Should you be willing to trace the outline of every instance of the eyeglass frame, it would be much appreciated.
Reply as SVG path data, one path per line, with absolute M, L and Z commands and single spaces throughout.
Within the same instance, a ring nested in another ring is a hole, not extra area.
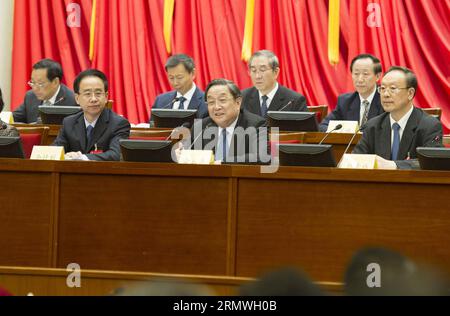
M 408 89 L 413 88 L 411 87 L 405 87 L 401 88 L 395 87 L 396 88 L 387 87 L 383 88 L 386 90 L 381 92 L 382 88 L 383 87 L 379 86 L 377 88 L 377 91 L 380 95 L 384 93 L 385 91 L 389 91 L 390 94 L 398 94 L 399 92 L 399 90 Z

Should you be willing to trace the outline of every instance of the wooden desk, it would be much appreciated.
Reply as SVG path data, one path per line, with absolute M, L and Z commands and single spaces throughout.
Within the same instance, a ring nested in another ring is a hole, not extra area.
M 0 176 L 6 185 L 0 192 L 2 207 L 0 214 L 0 265 L 63 268 L 74 261 L 87 269 L 254 277 L 269 269 L 288 264 L 303 268 L 316 281 L 341 282 L 344 270 L 353 252 L 366 245 L 379 245 L 398 250 L 413 258 L 436 264 L 450 272 L 450 216 L 447 197 L 450 187 L 450 172 L 425 171 L 354 170 L 323 168 L 281 167 L 276 174 L 261 174 L 258 166 L 198 166 L 169 164 L 77 162 L 55 162 L 2 159 L 0 163 Z

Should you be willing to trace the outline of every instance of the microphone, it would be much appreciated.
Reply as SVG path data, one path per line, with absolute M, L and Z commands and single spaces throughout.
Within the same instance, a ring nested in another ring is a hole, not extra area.
M 279 110 L 277 111 L 282 111 L 287 107 L 292 104 L 294 100 L 291 100 Z
M 442 137 L 440 135 L 436 135 L 432 141 L 430 142 L 433 144 L 434 144 L 442 140 Z
M 53 105 L 55 105 L 60 102 L 64 100 L 65 98 L 63 95 L 62 97 L 54 102 Z
M 363 126 L 356 130 L 347 146 L 338 164 L 338 167 L 341 162 L 344 156 L 347 152 L 352 143 L 358 132 L 363 131 L 365 129 L 365 125 L 363 125 Z
M 198 139 L 199 137 L 203 135 L 203 130 L 200 134 L 199 132 L 199 136 L 198 134 L 197 136 L 194 140 L 189 148 L 189 150 L 191 150 L 195 143 Z M 205 130 L 214 125 L 212 122 L 209 122 L 204 129 Z
M 180 99 L 181 98 L 177 97 L 175 98 L 168 103 L 169 104 L 164 105 L 161 109 L 165 109 L 169 107 L 173 106 L 174 103 L 180 100 Z
M 172 136 L 174 132 L 175 131 L 179 129 L 184 128 L 190 129 L 191 125 L 191 123 L 189 122 L 184 122 L 182 125 L 177 127 L 172 130 L 170 134 L 165 140 L 166 141 L 170 139 L 171 139 Z M 179 136 L 181 136 L 180 134 Z
M 343 127 L 342 124 L 337 124 L 339 125 L 336 125 L 333 129 L 326 133 L 326 134 L 319 143 L 318 145 L 321 145 L 326 138 L 334 131 L 339 130 Z

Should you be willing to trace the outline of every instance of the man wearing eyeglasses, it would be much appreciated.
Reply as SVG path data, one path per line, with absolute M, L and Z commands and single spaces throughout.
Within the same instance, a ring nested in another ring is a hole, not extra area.
M 338 96 L 336 108 L 320 123 L 319 127 L 320 131 L 325 132 L 331 120 L 341 120 L 358 121 L 361 128 L 363 128 L 368 120 L 383 113 L 384 111 L 381 105 L 380 96 L 377 90 L 377 81 L 381 78 L 382 70 L 382 66 L 380 60 L 376 57 L 370 54 L 361 54 L 354 57 L 350 65 L 350 69 L 355 92 L 342 94 Z
M 413 100 L 418 88 L 416 76 L 409 68 L 394 66 L 386 72 L 378 89 L 385 113 L 368 121 L 361 140 L 356 146 L 353 153 L 358 154 L 376 154 L 379 167 L 386 169 L 415 169 L 419 167 L 417 160 L 416 147 L 442 147 L 442 126 L 439 120 L 425 113 L 413 105 Z
M 16 122 L 27 123 L 34 123 L 40 121 L 38 107 L 41 105 L 58 105 L 77 106 L 75 101 L 74 94 L 68 87 L 61 83 L 63 72 L 60 64 L 50 59 L 44 59 L 34 64 L 31 76 L 31 80 L 27 83 L 32 89 L 26 93 L 23 103 L 13 112 L 14 120 Z
M 116 161 L 120 160 L 120 151 L 119 140 L 123 138 L 128 138 L 130 133 L 130 123 L 124 118 L 116 114 L 111 110 L 105 107 L 108 100 L 108 82 L 105 74 L 98 70 L 94 69 L 90 69 L 80 73 L 74 81 L 74 86 L 76 101 L 82 107 L 82 112 L 66 117 L 63 121 L 63 125 L 53 145 L 58 146 L 64 146 L 66 154 L 64 159 L 71 160 L 86 160 L 109 161 Z
M 243 91 L 242 108 L 250 112 L 266 118 L 268 111 L 308 111 L 305 97 L 298 93 L 279 84 L 277 81 L 280 71 L 279 62 L 277 57 L 273 52 L 266 50 L 261 50 L 253 54 L 249 61 L 249 73 L 254 86 Z

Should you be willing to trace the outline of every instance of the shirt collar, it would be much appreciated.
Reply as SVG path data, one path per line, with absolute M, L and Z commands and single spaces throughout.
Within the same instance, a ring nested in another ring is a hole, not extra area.
M 61 85 L 59 85 L 57 90 L 55 94 L 48 100 L 52 105 L 54 105 L 56 101 L 56 99 L 61 89 Z
M 185 95 L 183 95 L 179 92 L 177 90 L 176 98 L 183 97 L 186 99 L 185 104 L 190 102 L 191 98 L 192 100 L 193 94 L 194 94 L 196 90 L 196 86 L 194 82 L 190 90 L 185 93 Z
M 236 125 L 239 117 L 239 114 L 234 121 L 227 127 L 226 128 L 227 135 L 232 135 L 234 131 Z M 223 128 L 219 127 L 219 135 L 221 135 Z
M 373 92 L 365 99 L 359 94 L 360 101 L 361 105 L 363 101 L 366 100 L 369 102 L 369 106 L 371 104 L 375 95 L 377 89 L 377 85 L 375 85 Z
M 84 117 L 84 120 L 86 128 L 90 125 L 94 128 L 95 128 L 95 126 L 98 120 L 99 116 L 91 123 L 89 123 L 86 119 L 86 117 Z
M 408 121 L 410 116 L 411 116 L 412 112 L 413 112 L 414 106 L 411 106 L 411 108 L 400 120 L 396 122 L 393 118 L 392 115 L 389 115 L 390 118 L 391 130 L 394 123 L 398 123 L 400 126 L 401 130 L 404 130 Z
M 279 82 L 276 82 L 275 87 L 267 94 L 266 94 L 268 98 L 268 102 L 269 102 L 273 99 L 275 94 L 276 94 L 277 91 L 279 86 L 278 83 Z M 259 97 L 260 101 L 262 101 L 262 96 L 263 96 L 259 90 L 258 89 Z

